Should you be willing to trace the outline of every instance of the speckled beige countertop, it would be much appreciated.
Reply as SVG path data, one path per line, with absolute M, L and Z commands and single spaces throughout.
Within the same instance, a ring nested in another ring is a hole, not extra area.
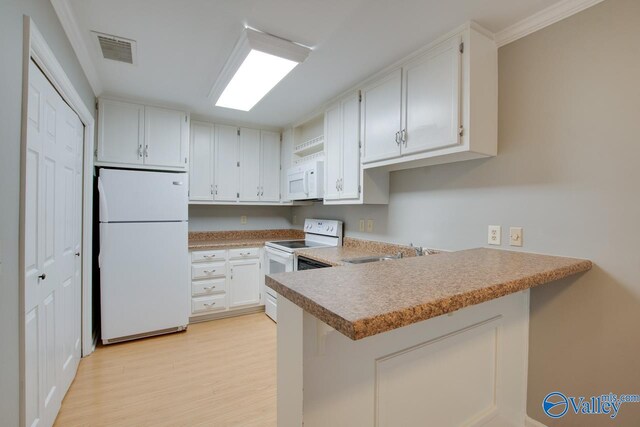
M 189 232 L 188 248 L 191 250 L 208 250 L 263 246 L 266 241 L 286 240 L 295 239 L 304 239 L 304 232 L 300 230 L 286 229 L 278 229 L 274 230 L 251 230 L 229 231 L 197 232 Z
M 416 256 L 416 252 L 414 248 L 407 246 L 345 237 L 343 240 L 343 246 L 339 247 L 314 248 L 308 249 L 299 249 L 295 251 L 298 256 L 303 256 L 333 266 L 341 266 L 346 264 L 342 260 L 347 259 L 379 255 L 396 255 L 400 252 L 406 257 Z
M 277 274 L 266 276 L 266 285 L 308 312 L 350 338 L 356 340 L 398 328 L 539 285 L 592 269 L 592 263 L 586 260 L 483 248 L 441 253 L 435 256 L 413 257 L 389 261 Z

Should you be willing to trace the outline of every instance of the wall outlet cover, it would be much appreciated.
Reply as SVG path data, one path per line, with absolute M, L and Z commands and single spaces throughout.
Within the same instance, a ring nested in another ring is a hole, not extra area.
M 367 232 L 373 232 L 374 226 L 374 220 L 370 219 L 368 219 L 367 222 Z
M 364 219 L 360 219 L 359 222 L 359 231 L 361 232 L 365 232 L 365 221 Z
M 497 225 L 489 225 L 488 230 L 488 244 L 491 245 L 501 245 L 501 226 Z
M 247 224 L 247 217 L 246 215 L 242 215 L 240 218 L 241 225 L 242 224 Z

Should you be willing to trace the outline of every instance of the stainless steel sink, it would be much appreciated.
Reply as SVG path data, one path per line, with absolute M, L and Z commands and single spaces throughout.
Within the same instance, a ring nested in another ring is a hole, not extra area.
M 343 259 L 341 261 L 347 264 L 361 264 L 374 262 L 385 261 L 396 260 L 401 258 L 401 256 L 383 255 L 381 256 L 371 256 L 355 258 Z

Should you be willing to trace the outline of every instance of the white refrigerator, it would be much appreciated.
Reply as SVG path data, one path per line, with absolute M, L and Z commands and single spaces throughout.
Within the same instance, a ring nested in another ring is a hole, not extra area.
M 111 169 L 100 169 L 98 180 L 100 236 L 100 248 L 99 252 L 102 342 L 106 344 L 187 329 L 189 309 L 188 211 L 187 174 Z

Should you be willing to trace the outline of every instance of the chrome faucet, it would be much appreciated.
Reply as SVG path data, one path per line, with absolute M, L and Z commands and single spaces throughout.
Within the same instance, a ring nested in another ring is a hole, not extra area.
M 410 247 L 414 249 L 416 253 L 416 256 L 421 256 L 425 255 L 425 249 L 421 246 L 414 246 L 413 243 L 410 243 Z

